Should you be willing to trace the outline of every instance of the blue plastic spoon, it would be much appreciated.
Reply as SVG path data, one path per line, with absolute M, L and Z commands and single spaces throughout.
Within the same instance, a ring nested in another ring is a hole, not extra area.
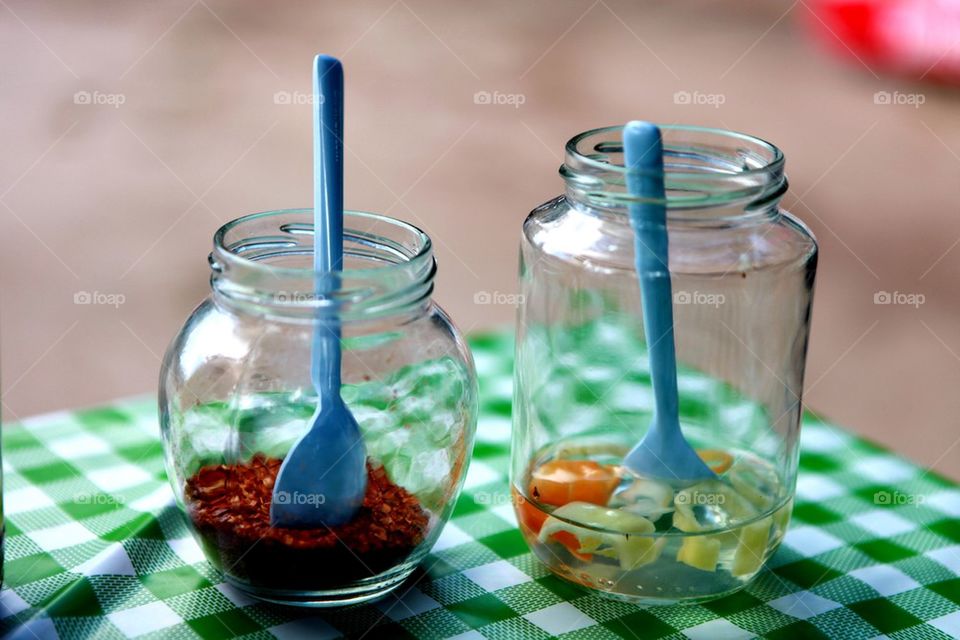
M 714 474 L 685 439 L 680 426 L 675 347 L 673 325 L 672 291 L 669 271 L 662 140 L 659 128 L 651 123 L 634 121 L 627 124 L 623 133 L 624 164 L 627 169 L 626 180 L 630 195 L 645 200 L 632 203 L 628 207 L 635 238 L 636 269 L 640 283 L 644 327 L 648 348 L 655 405 L 653 420 L 643 439 L 625 457 L 624 464 L 632 472 L 645 477 L 683 484 L 714 478 Z
M 311 378 L 318 396 L 318 406 L 311 420 L 309 429 L 293 447 L 282 463 L 274 489 L 270 515 L 272 526 L 307 528 L 339 525 L 351 520 L 364 499 L 367 479 L 365 448 L 358 424 L 341 397 L 341 333 L 337 308 L 322 307 L 317 312 L 312 345 Z M 314 254 L 315 290 L 318 300 L 330 301 L 339 284 L 337 273 L 343 269 L 343 69 L 338 59 L 319 54 L 314 60 Z

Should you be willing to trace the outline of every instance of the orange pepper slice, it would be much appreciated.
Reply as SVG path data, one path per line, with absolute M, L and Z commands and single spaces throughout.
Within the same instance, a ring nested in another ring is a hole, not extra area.
M 730 468 L 733 463 L 733 457 L 727 452 L 717 449 L 697 449 L 697 454 L 714 473 L 721 474 Z
M 515 509 L 520 527 L 530 532 L 534 537 L 538 535 L 548 515 L 536 507 L 512 486 L 511 491 L 513 495 Z
M 581 545 L 580 541 L 573 533 L 566 531 L 559 531 L 551 536 L 552 539 L 562 545 L 575 557 L 582 561 L 588 562 L 592 560 L 592 554 L 585 554 L 578 551 Z
M 532 473 L 530 493 L 539 502 L 555 506 L 561 506 L 574 501 L 587 502 L 599 505 L 606 505 L 620 480 L 612 467 L 589 460 L 565 460 L 559 459 L 547 462 L 536 469 Z
M 613 468 L 590 460 L 552 460 L 535 469 L 531 475 L 530 494 L 536 501 L 554 506 L 562 506 L 570 502 L 579 501 L 602 505 L 606 504 L 620 481 Z M 519 523 L 534 535 L 538 535 L 547 517 L 545 513 L 514 490 L 516 509 Z M 579 552 L 580 542 L 573 533 L 561 531 L 550 537 L 566 547 L 573 556 L 583 561 L 591 561 L 592 555 Z

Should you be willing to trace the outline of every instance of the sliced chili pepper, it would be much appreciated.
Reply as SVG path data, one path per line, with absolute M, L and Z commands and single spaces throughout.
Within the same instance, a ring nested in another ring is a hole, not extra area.
M 698 449 L 697 454 L 712 471 L 718 475 L 728 470 L 733 464 L 733 457 L 727 452 L 717 449 Z
M 606 505 L 619 481 L 613 467 L 590 460 L 567 460 L 560 459 L 548 461 L 533 471 L 531 482 L 531 493 L 537 496 L 540 502 L 554 506 L 561 506 L 573 501 L 586 502 L 599 505 Z

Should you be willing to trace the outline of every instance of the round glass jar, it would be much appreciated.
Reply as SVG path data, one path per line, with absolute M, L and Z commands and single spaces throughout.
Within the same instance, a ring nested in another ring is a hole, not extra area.
M 210 257 L 212 293 L 190 316 L 165 355 L 159 386 L 160 419 L 168 474 L 178 502 L 206 556 L 228 582 L 258 598 L 288 604 L 327 606 L 360 602 L 383 595 L 400 584 L 428 552 L 449 517 L 466 473 L 477 421 L 477 380 L 468 347 L 450 319 L 431 299 L 436 266 L 428 236 L 405 222 L 369 213 L 345 212 L 344 265 L 337 293 L 325 299 L 314 296 L 312 210 L 286 210 L 247 215 L 218 229 Z M 366 451 L 369 479 L 364 504 L 350 522 L 332 529 L 287 529 L 269 527 L 269 508 L 279 462 L 308 427 L 318 400 L 310 378 L 311 342 L 315 324 L 334 310 L 342 323 L 342 397 L 359 423 Z
M 511 478 L 520 529 L 534 552 L 557 575 L 615 598 L 643 603 L 699 601 L 730 593 L 744 586 L 778 547 L 788 522 L 795 487 L 802 390 L 818 244 L 805 226 L 778 205 L 787 188 L 782 152 L 763 140 L 730 131 L 678 126 L 663 126 L 666 198 L 681 425 L 686 437 L 716 473 L 718 479 L 690 486 L 635 476 L 622 466 L 623 455 L 643 438 L 651 422 L 654 407 L 630 220 L 621 142 L 622 126 L 584 132 L 568 142 L 561 174 L 566 183 L 565 194 L 535 209 L 523 223 L 520 276 L 522 295 L 517 331 Z

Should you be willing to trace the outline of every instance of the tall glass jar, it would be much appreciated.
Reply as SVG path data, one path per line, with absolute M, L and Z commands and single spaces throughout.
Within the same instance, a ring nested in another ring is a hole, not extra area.
M 377 597 L 398 586 L 426 555 L 448 519 L 465 475 L 477 420 L 477 380 L 468 347 L 449 318 L 431 299 L 436 266 L 428 236 L 409 224 L 380 215 L 352 212 L 345 213 L 344 270 L 339 274 L 340 288 L 332 298 L 314 297 L 312 210 L 285 210 L 249 215 L 228 223 L 216 233 L 210 258 L 212 294 L 192 313 L 166 353 L 160 380 L 160 416 L 168 474 L 178 501 L 209 561 L 234 585 L 259 598 L 289 604 L 322 606 L 359 602 Z M 310 376 L 311 341 L 315 323 L 328 316 L 335 308 L 342 325 L 342 396 L 360 425 L 367 456 L 368 484 L 363 505 L 350 522 L 332 529 L 285 529 L 268 526 L 272 490 L 280 461 L 308 427 L 318 400 Z
M 520 277 L 523 296 L 517 331 L 511 478 L 521 530 L 536 555 L 558 575 L 623 600 L 653 603 L 703 600 L 737 590 L 756 574 L 781 541 L 789 517 L 796 477 L 802 389 L 818 246 L 808 228 L 778 205 L 787 188 L 782 152 L 763 140 L 734 132 L 685 126 L 663 126 L 670 274 L 672 278 L 681 424 L 686 437 L 717 474 L 717 480 L 681 487 L 632 474 L 621 465 L 625 453 L 643 437 L 652 420 L 653 400 L 630 221 L 621 142 L 622 126 L 584 132 L 568 142 L 562 173 L 566 193 L 533 210 L 523 225 Z

